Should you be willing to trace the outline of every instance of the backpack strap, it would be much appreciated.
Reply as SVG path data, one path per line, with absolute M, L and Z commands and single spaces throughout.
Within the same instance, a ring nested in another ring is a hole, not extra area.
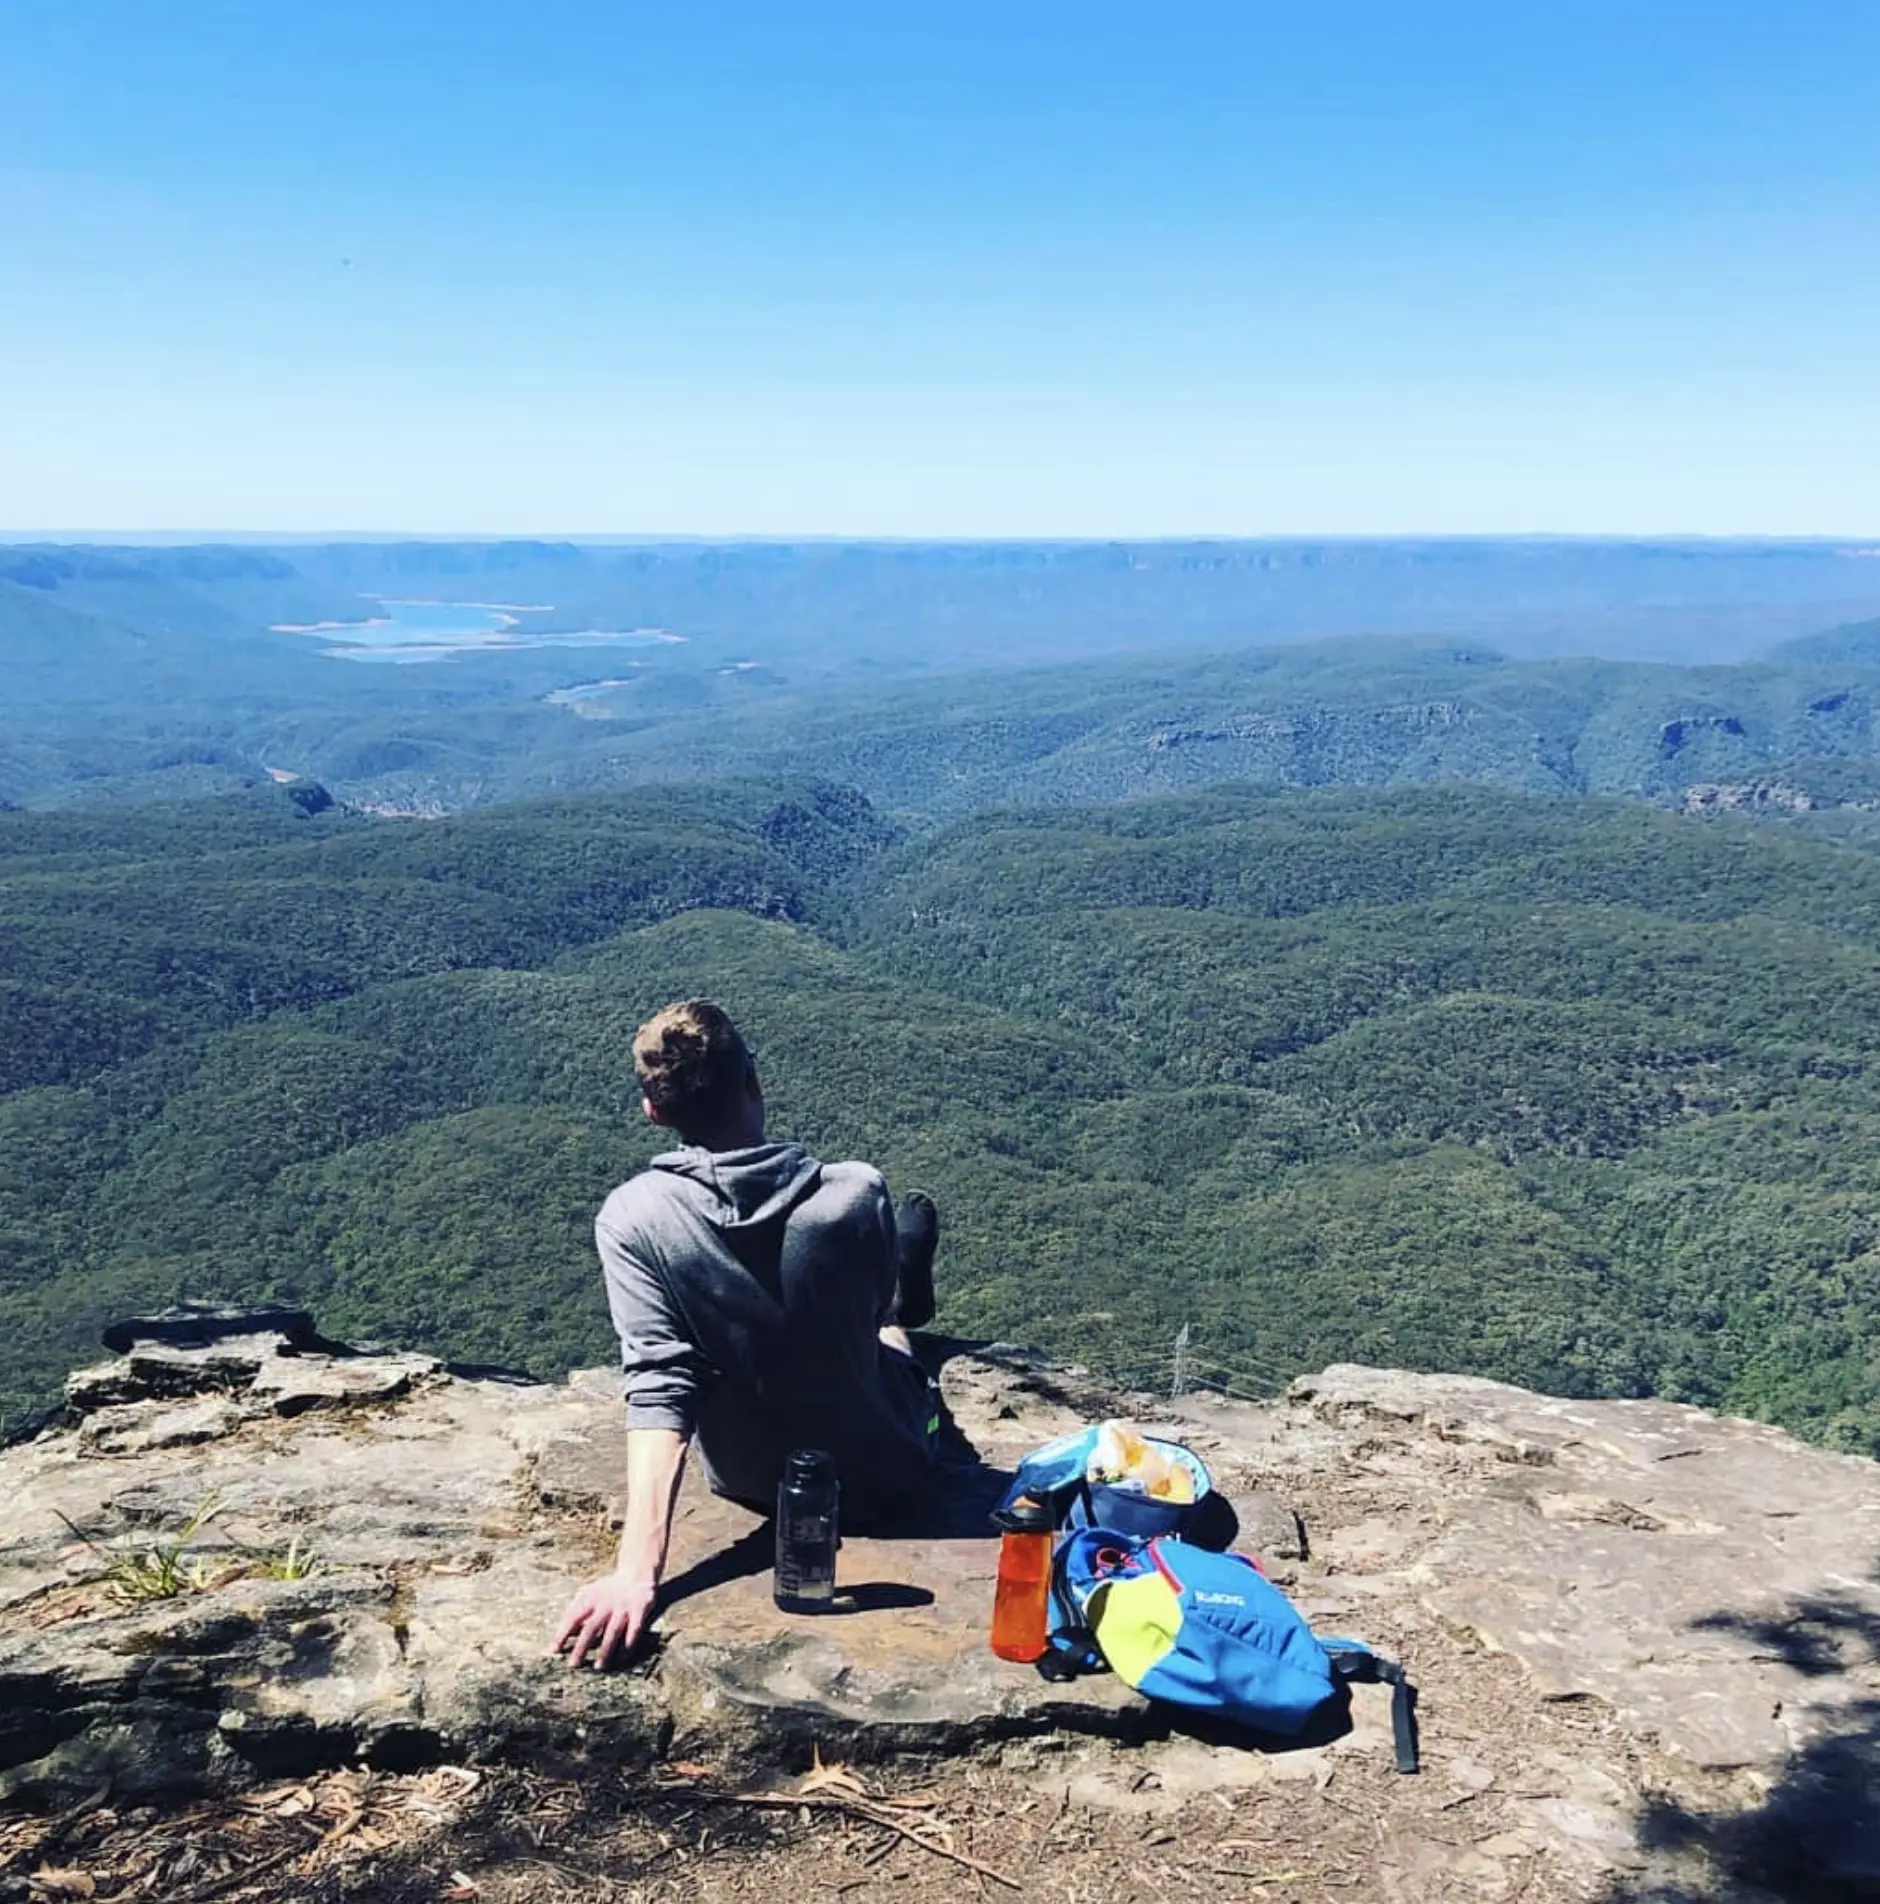
M 1353 1643 L 1333 1640 L 1321 1642 L 1337 1678 L 1348 1683 L 1382 1683 L 1391 1686 L 1391 1715 L 1397 1772 L 1415 1775 L 1421 1767 L 1415 1714 L 1416 1692 L 1400 1664 Z
M 1060 1533 L 1052 1554 L 1049 1597 L 1050 1619 L 1047 1649 L 1035 1664 L 1041 1677 L 1054 1682 L 1064 1682 L 1087 1674 L 1109 1672 L 1109 1666 L 1087 1622 L 1084 1612 L 1069 1589 L 1067 1562 L 1070 1537 Z

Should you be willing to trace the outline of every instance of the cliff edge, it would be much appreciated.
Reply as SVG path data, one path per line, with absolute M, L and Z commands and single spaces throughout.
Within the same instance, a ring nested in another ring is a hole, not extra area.
M 284 1311 L 159 1319 L 115 1331 L 116 1359 L 71 1378 L 67 1418 L 0 1455 L 0 1897 L 315 1895 L 320 1870 L 351 1872 L 334 1896 L 552 1897 L 540 1865 L 654 1896 L 746 1896 L 876 1880 L 897 1847 L 907 1897 L 929 1880 L 1067 1897 L 1107 1876 L 1103 1895 L 1153 1897 L 1202 1870 L 1219 1896 L 1536 1899 L 1880 1896 L 1880 1467 L 1808 1448 L 1775 1429 L 1666 1403 L 1562 1401 L 1476 1380 L 1334 1366 L 1266 1405 L 1114 1396 L 1083 1375 L 1001 1347 L 930 1344 L 962 1445 L 927 1524 L 904 1539 L 845 1542 L 840 1617 L 792 1620 L 771 1606 L 765 1526 L 687 1481 L 656 1648 L 627 1671 L 571 1673 L 545 1650 L 571 1588 L 607 1563 L 624 1460 L 616 1377 L 584 1373 L 552 1386 L 321 1342 L 309 1317 Z M 1013 1459 L 1055 1432 L 1114 1411 L 1165 1424 L 1206 1454 L 1257 1552 L 1321 1631 L 1351 1633 L 1404 1660 L 1420 1688 L 1425 1772 L 1395 1776 L 1383 1690 L 1359 1688 L 1348 1730 L 1284 1751 L 1171 1725 L 1109 1678 L 1056 1685 L 990 1658 L 983 1641 L 996 1551 L 983 1514 Z M 519 1806 L 581 1821 L 573 1851 L 528 1859 L 510 1841 Z M 127 1846 L 140 1836 L 160 1861 L 137 1882 Z

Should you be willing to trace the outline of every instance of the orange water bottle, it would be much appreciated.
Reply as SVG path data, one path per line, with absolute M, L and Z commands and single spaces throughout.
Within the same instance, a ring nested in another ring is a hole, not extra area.
M 1051 1509 L 1025 1496 L 993 1516 L 1002 1533 L 990 1637 L 991 1650 L 1002 1659 L 1024 1663 L 1037 1661 L 1047 1651 L 1054 1524 Z

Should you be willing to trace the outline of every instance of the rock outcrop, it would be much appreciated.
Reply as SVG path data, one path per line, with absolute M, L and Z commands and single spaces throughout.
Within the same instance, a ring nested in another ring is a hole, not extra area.
M 1703 1896 L 1805 1870 L 1855 1896 L 1880 1885 L 1880 1468 L 1809 1449 L 1776 1430 L 1668 1404 L 1564 1401 L 1475 1380 L 1337 1366 L 1268 1404 L 1133 1402 L 1202 1449 L 1240 1510 L 1247 1537 L 1321 1630 L 1354 1633 L 1405 1659 L 1422 1689 L 1427 1772 L 1393 1781 L 1382 1691 L 1360 1688 L 1350 1733 L 1286 1755 L 1181 1733 L 1108 1678 L 1057 1685 L 992 1659 L 982 1643 L 996 1551 L 983 1515 L 1012 1459 L 1047 1436 L 1120 1405 L 1081 1377 L 1019 1352 L 934 1345 L 950 1410 L 982 1459 L 953 1467 L 926 1527 L 904 1539 L 846 1541 L 841 1617 L 791 1620 L 771 1605 L 765 1525 L 687 1482 L 656 1649 L 625 1672 L 576 1674 L 546 1656 L 547 1639 L 572 1587 L 607 1563 L 624 1463 L 616 1378 L 584 1373 L 555 1386 L 452 1373 L 428 1357 L 339 1351 L 288 1312 L 126 1334 L 117 1360 L 73 1377 L 69 1420 L 0 1455 L 0 1799 L 58 1805 L 102 1788 L 150 1802 L 329 1767 L 548 1762 L 780 1764 L 809 1743 L 859 1759 L 919 1754 L 1071 1752 L 1084 1794 L 1240 1789 L 1343 1769 L 1376 1809 L 1380 1896 L 1513 1896 L 1544 1866 L 1565 1895 L 1632 1895 L 1675 1865 Z
M 1682 798 L 1683 810 L 1688 813 L 1736 812 L 1780 812 L 1801 813 L 1814 811 L 1819 803 L 1811 793 L 1781 781 L 1757 780 L 1738 783 L 1698 783 L 1685 787 Z

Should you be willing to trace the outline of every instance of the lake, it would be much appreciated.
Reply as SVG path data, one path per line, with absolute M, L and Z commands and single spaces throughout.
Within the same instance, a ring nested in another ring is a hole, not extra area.
M 359 621 L 277 625 L 273 632 L 319 637 L 324 655 L 355 662 L 429 663 L 462 654 L 553 647 L 626 647 L 674 643 L 684 639 L 659 629 L 568 631 L 530 628 L 528 618 L 552 613 L 552 605 L 448 602 L 370 598 L 371 614 Z

